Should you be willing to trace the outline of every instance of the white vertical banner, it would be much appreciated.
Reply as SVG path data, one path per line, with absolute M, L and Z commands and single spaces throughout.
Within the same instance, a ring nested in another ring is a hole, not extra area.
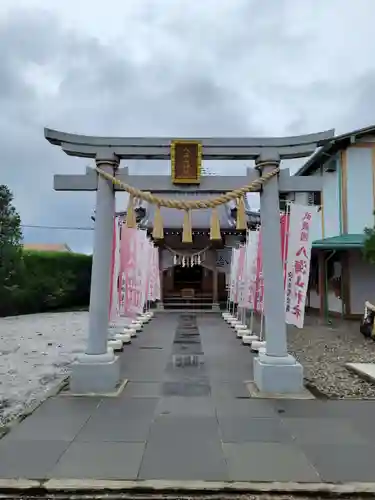
M 246 237 L 244 261 L 242 276 L 240 276 L 241 280 L 239 283 L 239 307 L 245 308 L 247 307 L 248 293 L 248 279 L 249 275 L 248 270 L 248 254 L 250 246 L 250 231 L 247 231 Z
M 147 300 L 151 301 L 151 302 L 155 300 L 155 268 L 154 270 L 155 264 L 155 256 L 154 247 L 152 243 L 150 241 L 150 264 L 149 277 L 147 295 Z
M 249 231 L 248 234 L 246 246 L 245 263 L 245 284 L 244 303 L 243 307 L 250 309 L 254 309 L 255 290 L 256 284 L 256 277 L 257 263 L 258 251 L 259 231 Z
M 156 301 L 161 300 L 161 290 L 160 273 L 164 271 L 160 268 L 159 252 L 159 248 L 155 247 L 154 249 L 155 253 L 155 258 L 156 264 L 155 262 L 156 269 L 156 273 L 155 294 L 155 299 Z
M 230 297 L 230 301 L 233 302 L 235 301 L 236 281 L 238 264 L 238 249 L 236 248 L 232 248 L 231 266 L 230 277 L 230 283 L 229 287 Z
M 137 304 L 137 314 L 142 314 L 144 306 L 147 299 L 147 287 L 149 264 L 149 243 L 146 231 L 141 230 L 137 230 L 136 237 L 136 288 L 139 295 L 139 300 Z
M 144 250 L 144 254 L 143 261 L 146 268 L 145 273 L 146 273 L 145 278 L 144 287 L 145 285 L 145 302 L 152 300 L 150 293 L 150 289 L 152 277 L 153 252 L 153 246 L 151 241 L 147 237 L 146 239 L 147 243 Z
M 308 287 L 313 236 L 312 228 L 318 213 L 318 206 L 307 206 L 296 204 L 291 204 L 290 211 L 289 236 L 286 269 L 285 304 L 286 316 L 286 323 L 302 328 L 304 324 L 305 306 Z
M 243 290 L 243 277 L 245 269 L 245 245 L 241 245 L 237 250 L 237 264 L 235 280 L 234 301 L 236 304 L 240 305 L 241 297 Z

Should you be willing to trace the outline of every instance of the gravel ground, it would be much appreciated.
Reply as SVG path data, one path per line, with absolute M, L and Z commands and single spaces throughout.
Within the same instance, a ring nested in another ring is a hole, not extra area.
M 66 376 L 68 367 L 76 353 L 83 350 L 87 330 L 88 312 L 69 312 L 61 313 L 28 315 L 4 318 L 0 318 L 0 424 L 5 423 L 12 418 L 25 412 L 27 407 L 42 399 L 44 395 Z
M 359 321 L 347 321 L 333 320 L 332 326 L 320 325 L 318 318 L 308 317 L 305 321 L 305 327 L 300 330 L 293 328 L 288 329 L 288 340 L 289 352 L 295 355 L 304 367 L 305 371 L 305 379 L 321 393 L 330 398 L 375 398 L 375 384 L 363 380 L 345 368 L 345 364 L 349 362 L 375 362 L 375 342 L 365 338 L 359 331 Z

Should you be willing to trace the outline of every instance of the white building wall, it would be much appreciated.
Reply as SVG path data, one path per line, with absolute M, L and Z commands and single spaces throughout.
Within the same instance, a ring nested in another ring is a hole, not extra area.
M 340 165 L 336 159 L 337 165 L 336 171 L 332 172 L 323 171 L 323 206 L 324 226 L 323 237 L 326 238 L 332 237 L 340 235 L 340 196 L 339 181 L 340 181 L 339 172 Z
M 365 227 L 372 227 L 374 223 L 374 218 L 373 214 L 374 208 L 374 174 L 372 166 L 372 148 L 356 147 L 350 147 L 347 151 L 347 214 L 348 234 L 362 234 Z
M 312 235 L 312 241 L 319 240 L 323 238 L 324 238 L 323 231 L 323 221 L 324 211 L 325 210 L 321 209 L 311 226 L 310 231 Z M 315 176 L 321 176 L 321 174 L 320 169 L 318 170 L 311 175 Z

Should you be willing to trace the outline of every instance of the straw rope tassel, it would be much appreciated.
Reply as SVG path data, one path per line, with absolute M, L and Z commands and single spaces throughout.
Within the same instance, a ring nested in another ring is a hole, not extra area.
M 214 241 L 215 240 L 221 240 L 220 225 L 219 217 L 217 208 L 216 207 L 212 209 L 211 214 L 210 235 L 210 240 Z
M 156 205 L 155 210 L 154 220 L 153 229 L 153 238 L 156 240 L 160 240 L 164 239 L 163 220 L 161 214 L 161 210 L 159 205 Z
M 126 226 L 129 228 L 136 228 L 136 219 L 134 207 L 134 197 L 130 195 L 129 199 L 126 216 Z
M 192 233 L 191 214 L 191 210 L 185 210 L 184 215 L 183 225 L 182 242 L 185 243 L 192 243 Z
M 237 212 L 236 229 L 239 230 L 245 230 L 247 227 L 246 217 L 245 208 L 244 198 L 242 195 L 241 197 L 237 199 Z

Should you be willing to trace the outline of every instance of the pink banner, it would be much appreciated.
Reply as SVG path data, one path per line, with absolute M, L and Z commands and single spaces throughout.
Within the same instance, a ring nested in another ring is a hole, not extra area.
M 114 286 L 118 286 L 118 283 L 115 283 L 115 268 L 116 254 L 117 236 L 116 232 L 117 228 L 116 219 L 114 216 L 113 232 L 112 241 L 112 249 L 110 277 L 110 292 L 109 309 L 108 314 L 111 321 L 112 309 L 112 304 L 115 299 L 116 295 L 115 291 Z
M 122 230 L 120 252 L 120 270 L 121 284 L 120 307 L 120 314 L 129 317 L 134 317 L 143 311 L 144 301 L 144 283 L 142 269 L 141 267 L 143 247 L 145 240 L 141 231 L 123 226 Z
M 257 263 L 256 271 L 255 292 L 255 305 L 254 310 L 260 314 L 263 308 L 264 294 L 263 272 L 262 253 L 262 240 L 261 231 L 260 231 L 258 244 Z M 280 227 L 281 249 L 283 266 L 284 280 L 284 289 L 286 284 L 286 260 L 288 249 L 289 218 L 289 215 L 283 214 L 280 218 Z
M 153 301 L 157 300 L 157 276 L 159 272 L 158 259 L 158 249 L 152 246 L 151 249 L 152 252 L 150 262 L 151 262 L 150 277 L 148 288 L 148 300 Z
M 288 250 L 289 238 L 289 231 L 290 219 L 289 215 L 285 214 L 281 216 L 281 238 L 282 254 L 282 258 L 284 273 L 284 288 L 285 290 L 286 282 L 286 270 Z
M 262 258 L 262 234 L 260 230 L 258 242 L 257 258 L 256 265 L 255 291 L 254 309 L 256 312 L 261 313 L 263 309 L 263 274 L 262 267 L 263 269 Z
M 287 260 L 287 284 L 285 292 L 286 323 L 302 328 L 304 324 L 305 306 L 308 287 L 312 244 L 313 238 L 311 228 L 317 215 L 317 206 L 292 205 L 290 217 L 290 227 Z
M 151 278 L 152 266 L 152 245 L 150 241 L 146 238 L 145 243 L 145 245 L 143 249 L 143 263 L 142 265 L 146 267 L 146 270 L 144 282 L 144 287 L 145 301 L 151 300 L 149 297 L 149 291 Z

